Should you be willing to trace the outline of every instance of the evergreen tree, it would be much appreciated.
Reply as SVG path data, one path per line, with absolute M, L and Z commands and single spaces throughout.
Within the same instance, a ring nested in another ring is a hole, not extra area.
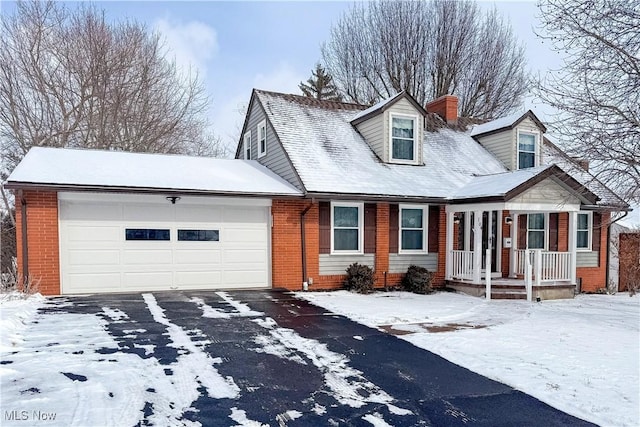
M 315 98 L 319 100 L 338 101 L 342 101 L 342 97 L 333 82 L 332 76 L 322 67 L 320 63 L 317 63 L 315 70 L 312 70 L 312 76 L 308 79 L 306 83 L 300 81 L 299 88 L 305 96 Z

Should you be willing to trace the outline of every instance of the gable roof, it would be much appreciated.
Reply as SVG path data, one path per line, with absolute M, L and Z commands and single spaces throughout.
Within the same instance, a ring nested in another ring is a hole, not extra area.
M 477 137 L 484 136 L 502 131 L 506 129 L 512 129 L 528 117 L 544 132 L 546 132 L 546 128 L 530 109 L 524 113 L 520 112 L 481 124 L 473 127 L 470 134 L 473 137 Z
M 373 116 L 380 114 L 386 110 L 398 101 L 403 98 L 410 102 L 418 112 L 424 116 L 427 116 L 427 112 L 412 96 L 405 91 L 402 91 L 391 97 L 381 101 L 378 103 L 360 112 L 353 117 L 351 122 L 354 126 L 368 119 Z
M 148 154 L 108 151 L 33 147 L 7 179 L 6 188 L 27 188 L 31 187 L 74 190 L 153 192 L 175 192 L 195 194 L 218 194 L 254 196 L 302 196 L 301 192 L 276 174 L 255 161 L 251 161 L 159 154 Z

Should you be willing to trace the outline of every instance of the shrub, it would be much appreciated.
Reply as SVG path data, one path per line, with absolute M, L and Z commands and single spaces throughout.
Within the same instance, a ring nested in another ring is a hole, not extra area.
M 401 283 L 403 290 L 419 294 L 428 294 L 433 292 L 431 285 L 434 274 L 423 267 L 411 265 L 408 269 Z
M 368 266 L 356 263 L 353 263 L 346 269 L 347 277 L 344 283 L 344 287 L 348 290 L 360 293 L 368 293 L 372 292 L 375 279 L 373 270 Z

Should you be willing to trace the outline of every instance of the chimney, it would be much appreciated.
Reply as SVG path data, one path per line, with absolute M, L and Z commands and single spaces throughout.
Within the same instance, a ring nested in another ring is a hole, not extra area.
M 589 170 L 589 160 L 582 158 L 578 158 L 577 161 L 578 165 L 584 170 L 588 172 Z
M 453 95 L 444 95 L 426 104 L 425 110 L 430 113 L 435 113 L 442 117 L 446 122 L 451 124 L 457 122 L 458 116 L 458 98 Z

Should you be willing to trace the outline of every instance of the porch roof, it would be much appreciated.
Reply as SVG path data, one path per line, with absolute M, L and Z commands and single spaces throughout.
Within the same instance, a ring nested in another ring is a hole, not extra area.
M 508 201 L 521 194 L 543 180 L 551 178 L 586 204 L 595 204 L 599 197 L 581 184 L 555 164 L 520 170 L 474 177 L 471 181 L 456 191 L 451 199 L 453 203 L 469 203 L 487 201 Z

